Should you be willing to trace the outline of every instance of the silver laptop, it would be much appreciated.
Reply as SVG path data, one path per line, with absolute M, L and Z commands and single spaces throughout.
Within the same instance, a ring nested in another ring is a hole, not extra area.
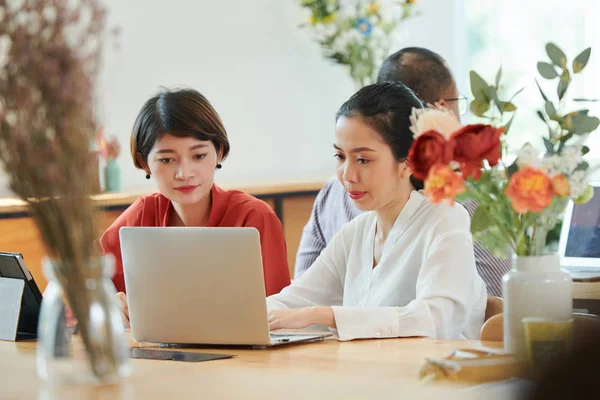
M 259 235 L 255 228 L 160 227 L 123 227 L 119 231 L 132 334 L 134 341 L 169 344 L 188 344 L 270 346 L 303 341 L 320 340 L 329 335 L 318 335 L 299 333 L 269 335 Z
M 566 269 L 575 280 L 593 280 L 600 279 L 600 182 L 593 182 L 594 196 L 589 202 L 582 204 L 575 204 L 570 201 L 565 212 L 559 243 L 559 251 L 562 267 Z

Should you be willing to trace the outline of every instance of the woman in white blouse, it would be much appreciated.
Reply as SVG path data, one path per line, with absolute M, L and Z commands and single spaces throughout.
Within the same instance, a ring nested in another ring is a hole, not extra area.
M 278 294 L 267 297 L 270 330 L 302 328 L 315 324 L 328 326 L 342 340 L 369 338 L 420 336 L 443 338 L 478 338 L 486 307 L 486 287 L 476 271 L 468 212 L 460 205 L 433 205 L 422 191 L 423 183 L 413 178 L 405 160 L 413 140 L 409 117 L 413 108 L 422 108 L 421 104 L 412 91 L 402 84 L 386 82 L 365 87 L 350 98 L 337 113 L 334 145 L 338 177 L 357 207 L 366 212 L 345 225 L 324 250 L 308 271 Z

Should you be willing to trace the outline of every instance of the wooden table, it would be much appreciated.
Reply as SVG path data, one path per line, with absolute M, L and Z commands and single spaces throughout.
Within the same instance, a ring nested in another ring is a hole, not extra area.
M 112 386 L 77 386 L 52 388 L 38 380 L 35 362 L 35 342 L 0 342 L 0 399 L 83 399 L 87 398 L 102 399 L 253 398 L 383 398 L 461 398 L 480 398 L 482 389 L 463 390 L 467 384 L 430 383 L 425 385 L 418 382 L 419 371 L 426 357 L 433 358 L 446 356 L 455 349 L 479 346 L 501 347 L 501 343 L 473 341 L 406 338 L 341 342 L 331 339 L 316 343 L 300 344 L 266 350 L 216 349 L 184 350 L 192 351 L 235 354 L 235 358 L 197 363 L 132 359 L 133 373 L 120 384 Z M 501 398 L 511 398 L 507 392 Z
M 291 276 L 293 277 L 297 250 L 299 245 L 303 229 L 309 218 L 316 195 L 323 185 L 324 180 L 281 183 L 273 182 L 260 185 L 219 185 L 224 190 L 232 189 L 245 191 L 259 198 L 269 204 L 282 222 L 287 248 L 288 263 Z M 46 256 L 47 252 L 44 246 L 27 204 L 21 200 L 14 198 L 0 198 L 0 251 L 22 253 L 26 264 L 41 290 L 45 289 L 47 283 L 42 271 L 42 259 Z M 101 232 L 108 228 L 123 211 L 142 195 L 148 194 L 147 187 L 145 191 L 132 189 L 130 193 L 105 193 L 92 196 L 92 203 L 98 210 L 98 228 Z
M 316 194 L 323 186 L 325 180 L 313 180 L 315 181 L 281 182 L 266 183 L 259 185 L 240 184 L 234 185 L 229 184 L 219 185 L 223 190 L 241 190 L 259 198 L 266 197 L 287 196 L 301 194 Z M 147 189 L 135 189 L 130 192 L 124 193 L 103 193 L 90 196 L 95 207 L 113 208 L 126 207 L 130 205 L 141 196 L 154 192 Z M 0 198 L 0 217 L 9 214 L 29 213 L 29 206 L 21 199 L 12 197 L 8 198 Z
M 600 282 L 573 282 L 573 299 L 599 300 L 600 300 Z

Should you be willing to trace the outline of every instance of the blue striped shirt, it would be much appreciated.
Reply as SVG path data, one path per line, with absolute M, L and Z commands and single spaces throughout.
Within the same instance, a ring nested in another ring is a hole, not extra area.
M 317 196 L 308 223 L 304 228 L 295 263 L 295 279 L 303 274 L 314 262 L 333 237 L 343 225 L 363 212 L 356 208 L 338 179 L 334 177 L 328 180 Z M 475 263 L 479 274 L 487 286 L 488 295 L 502 297 L 502 277 L 511 267 L 511 253 L 508 249 L 506 257 L 497 258 L 475 241 L 474 246 Z M 477 205 L 474 201 L 468 201 L 462 204 L 472 217 Z

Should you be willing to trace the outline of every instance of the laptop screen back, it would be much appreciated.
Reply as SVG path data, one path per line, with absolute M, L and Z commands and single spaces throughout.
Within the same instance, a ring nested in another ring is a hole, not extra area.
M 585 267 L 600 267 L 600 187 L 594 186 L 594 197 L 588 202 L 584 204 L 570 204 L 565 214 L 564 225 L 561 234 L 561 252 L 564 266 Z

